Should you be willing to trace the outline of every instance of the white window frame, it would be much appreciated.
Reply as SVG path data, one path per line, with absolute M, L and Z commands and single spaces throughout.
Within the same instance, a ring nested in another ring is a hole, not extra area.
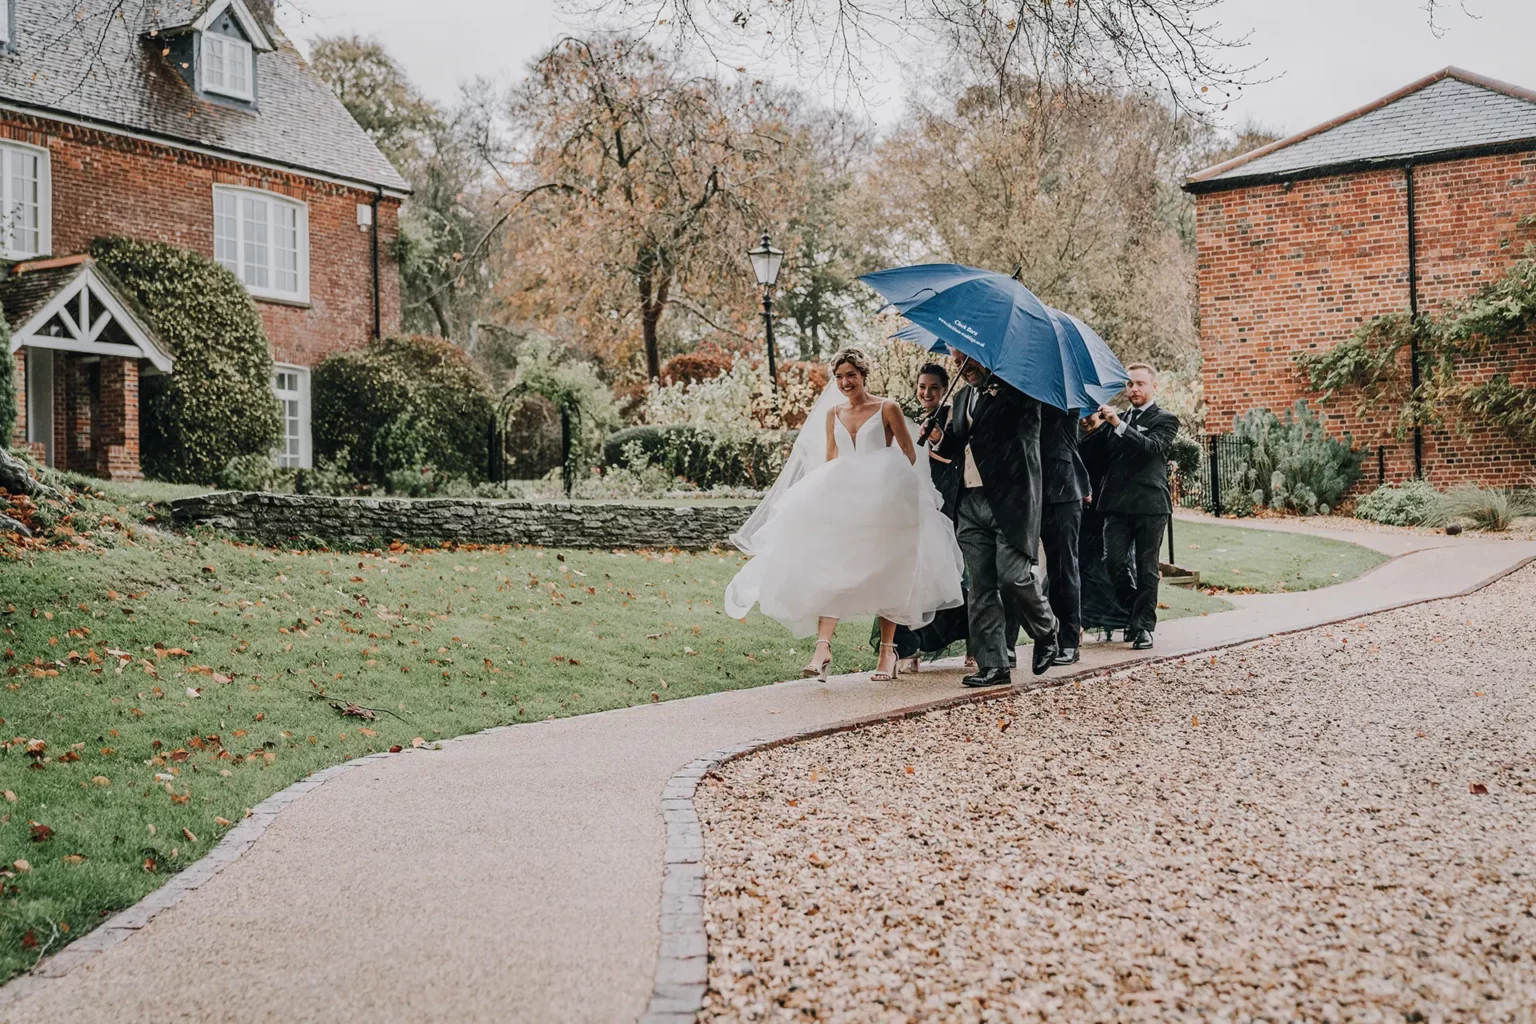
M 283 447 L 274 454 L 274 461 L 282 468 L 312 468 L 312 443 L 310 401 L 310 368 L 291 364 L 275 363 L 272 386 L 274 396 L 282 403 Z M 288 409 L 286 404 L 291 401 L 298 403 L 298 430 L 299 450 L 296 458 L 288 453 Z M 278 390 L 276 377 L 280 374 L 293 374 L 298 378 L 298 390 Z
M 255 67 L 253 47 L 243 39 L 225 34 L 205 31 L 201 34 L 200 63 L 202 88 L 206 92 L 215 93 L 247 101 L 253 100 Z M 237 54 L 244 62 L 245 77 L 244 88 L 239 88 L 229 83 L 231 58 Z M 219 76 L 216 81 L 212 74 L 214 67 L 213 49 L 221 47 Z
M 0 140 L 0 251 L 6 259 L 17 260 L 46 255 L 52 252 L 51 225 L 51 178 L 50 153 L 44 148 L 8 140 Z M 37 158 L 37 245 L 36 250 L 12 246 L 12 233 L 10 220 L 13 201 L 12 160 L 24 158 Z
M 236 186 L 215 185 L 213 189 L 214 237 L 214 259 L 237 275 L 251 295 L 270 301 L 307 306 L 310 300 L 308 207 L 306 203 L 276 192 Z M 296 249 L 296 291 L 279 290 L 275 285 L 278 269 L 275 244 L 276 224 L 271 211 L 277 206 L 295 210 Z M 266 255 L 266 264 L 248 260 L 261 243 L 254 237 L 248 238 L 248 225 L 245 215 L 245 200 L 264 201 L 268 204 L 264 250 Z M 235 204 L 235 250 L 232 258 L 221 250 L 221 241 L 228 242 L 229 237 L 219 235 L 219 202 L 221 196 L 230 197 Z M 267 281 L 266 285 L 254 284 L 247 280 L 253 270 L 265 266 Z

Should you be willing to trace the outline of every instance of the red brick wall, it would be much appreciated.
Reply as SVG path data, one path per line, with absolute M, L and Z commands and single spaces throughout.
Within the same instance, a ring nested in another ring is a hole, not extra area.
M 260 168 L 48 120 L 6 114 L 0 121 L 0 136 L 48 148 L 51 156 L 53 249 L 57 256 L 83 251 L 96 236 L 113 233 L 170 243 L 213 256 L 213 184 L 239 185 L 278 192 L 308 203 L 310 286 L 310 305 L 301 308 L 257 299 L 277 361 L 311 366 L 333 351 L 364 345 L 372 333 L 372 282 L 370 234 L 357 226 L 356 206 L 372 201 L 369 191 Z M 398 201 L 387 197 L 380 202 L 379 222 L 383 332 L 399 329 L 399 277 L 390 257 L 398 225 Z
M 1329 349 L 1373 316 L 1409 308 L 1406 188 L 1402 169 L 1297 181 L 1289 191 L 1277 184 L 1200 195 L 1197 199 L 1198 278 L 1207 422 L 1212 430 L 1228 430 L 1235 415 L 1259 406 L 1281 412 L 1302 397 L 1317 407 L 1294 363 L 1297 353 Z M 1420 310 L 1430 313 L 1463 298 L 1517 259 L 1536 233 L 1516 223 L 1536 210 L 1536 154 L 1526 153 L 1419 166 L 1414 170 Z M 1469 434 L 1425 430 L 1424 474 L 1439 487 L 1464 482 L 1507 484 L 1526 482 L 1536 462 L 1536 445 L 1516 446 L 1500 432 L 1479 428 Z M 1407 479 L 1413 472 L 1412 438 L 1395 439 L 1395 410 L 1362 419 L 1354 415 L 1355 396 L 1340 395 L 1323 410 L 1332 431 L 1351 431 L 1358 446 L 1385 445 L 1387 480 Z M 1475 380 L 1503 369 L 1518 383 L 1536 383 L 1536 339 L 1529 339 L 1466 371 Z M 1374 486 L 1376 461 L 1372 455 L 1363 486 Z
M 10 443 L 16 447 L 25 443 L 27 418 L 25 397 L 25 387 L 26 367 L 24 350 L 19 350 L 12 355 L 15 367 L 14 376 L 14 386 L 16 391 L 17 417 L 13 426 Z M 0 431 L 4 430 L 4 424 L 0 424 Z M 0 440 L 4 440 L 4 435 L 0 432 Z

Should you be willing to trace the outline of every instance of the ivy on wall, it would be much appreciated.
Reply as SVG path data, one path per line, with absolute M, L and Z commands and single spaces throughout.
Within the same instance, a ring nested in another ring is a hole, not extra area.
M 148 376 L 141 381 L 141 462 L 146 475 L 171 482 L 207 483 L 218 479 L 231 459 L 255 454 L 268 455 L 277 448 L 280 436 L 279 406 L 272 392 L 273 360 L 260 316 L 240 281 L 230 271 L 202 255 L 167 244 L 107 236 L 92 243 L 90 254 L 118 280 L 162 339 L 176 363 L 172 374 Z
M 15 357 L 10 351 L 10 330 L 2 312 L 0 312 L 0 450 L 11 445 L 18 414 L 18 398 L 15 385 L 14 369 Z
M 1467 363 L 1496 356 L 1536 325 L 1536 246 L 1532 246 L 1507 271 L 1465 300 L 1437 315 L 1384 314 L 1361 326 L 1353 337 L 1325 353 L 1297 358 L 1311 388 L 1327 401 L 1344 389 L 1358 392 L 1357 414 L 1394 406 L 1397 411 L 1397 436 L 1404 437 L 1414 425 L 1468 427 L 1479 424 L 1494 427 L 1515 441 L 1536 442 L 1536 387 L 1514 382 L 1506 371 L 1474 383 L 1463 373 Z M 1416 348 L 1420 381 L 1414 387 L 1410 360 Z M 1521 226 L 1530 226 L 1533 218 L 1525 218 Z

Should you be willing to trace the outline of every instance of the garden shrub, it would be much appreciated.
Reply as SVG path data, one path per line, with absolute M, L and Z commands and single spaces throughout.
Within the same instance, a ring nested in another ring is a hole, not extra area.
M 9 448 L 19 413 L 14 373 L 16 356 L 9 351 L 10 332 L 7 321 L 0 314 L 0 448 Z
M 698 351 L 673 356 L 661 368 L 661 381 L 667 385 L 680 383 L 695 384 L 712 379 L 730 371 L 734 362 L 730 356 L 720 352 Z
M 603 445 L 604 464 L 610 468 L 639 469 L 632 459 L 643 456 L 647 463 L 702 489 L 741 487 L 763 489 L 769 487 L 782 468 L 796 436 L 795 431 L 718 432 L 686 424 L 676 424 L 657 427 L 648 426 L 629 428 L 611 435 Z
M 1425 480 L 1413 480 L 1400 485 L 1384 484 L 1357 501 L 1354 512 L 1355 517 L 1388 525 L 1403 526 L 1438 525 L 1441 519 L 1441 495 Z
M 229 490 L 286 493 L 293 492 L 297 470 L 278 467 L 270 454 L 252 453 L 232 458 L 221 471 L 215 481 L 219 486 Z
M 206 483 L 217 479 L 231 460 L 241 456 L 270 456 L 280 441 L 279 406 L 272 392 L 273 362 L 261 319 L 247 292 L 235 275 L 209 258 L 175 246 L 114 236 L 96 239 L 89 252 L 137 304 L 146 322 L 154 328 L 176 363 L 172 374 L 146 376 L 141 382 L 141 466 L 148 476 L 173 482 Z
M 315 368 L 312 377 L 312 403 L 316 457 L 336 461 L 340 452 L 348 453 L 347 472 L 354 477 L 388 487 L 399 473 L 419 472 L 426 467 L 443 476 L 481 478 L 487 462 L 487 431 L 494 404 L 487 381 L 459 348 L 442 339 L 418 335 L 373 340 L 366 348 L 334 354 Z
M 1302 400 L 1282 420 L 1267 409 L 1254 409 L 1235 420 L 1235 435 L 1251 442 L 1239 482 L 1251 496 L 1254 504 L 1306 515 L 1327 514 L 1360 478 L 1364 453 L 1353 448 L 1351 435 L 1346 433 L 1342 441 L 1328 436 L 1317 417 Z
M 603 439 L 621 423 L 614 395 L 592 364 L 572 358 L 549 337 L 534 335 L 519 340 L 510 352 L 514 365 L 503 424 L 511 443 L 507 445 L 507 466 L 510 476 L 533 479 L 562 468 L 561 407 L 574 407 L 572 468 L 579 475 L 600 458 Z

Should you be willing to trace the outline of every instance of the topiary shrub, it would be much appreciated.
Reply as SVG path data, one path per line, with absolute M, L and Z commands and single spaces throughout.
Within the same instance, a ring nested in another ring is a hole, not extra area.
M 270 456 L 280 441 L 279 406 L 272 392 L 273 361 L 262 321 L 243 285 L 231 272 L 203 255 L 170 245 L 113 236 L 93 241 L 89 252 L 117 281 L 161 338 L 176 363 L 172 374 L 147 376 L 140 384 L 141 464 L 146 475 L 171 482 L 206 483 L 216 480 L 232 459 L 249 455 Z
M 1355 517 L 1388 525 L 1405 526 L 1438 525 L 1442 518 L 1441 507 L 1441 496 L 1429 482 L 1422 480 L 1411 480 L 1399 486 L 1385 484 L 1356 501 L 1354 513 Z
M 1327 514 L 1359 479 L 1364 452 L 1354 450 L 1350 433 L 1341 440 L 1328 436 L 1316 415 L 1300 400 L 1283 420 L 1267 409 L 1254 409 L 1235 420 L 1234 433 L 1252 443 L 1238 483 L 1252 495 L 1255 504 L 1306 515 Z
M 314 446 L 318 458 L 335 461 L 345 452 L 347 474 L 386 487 L 403 471 L 418 471 L 431 466 L 436 476 L 483 478 L 487 460 L 487 430 L 494 404 L 487 380 L 460 349 L 444 340 L 420 335 L 375 340 L 363 349 L 339 353 L 324 360 L 311 374 Z

